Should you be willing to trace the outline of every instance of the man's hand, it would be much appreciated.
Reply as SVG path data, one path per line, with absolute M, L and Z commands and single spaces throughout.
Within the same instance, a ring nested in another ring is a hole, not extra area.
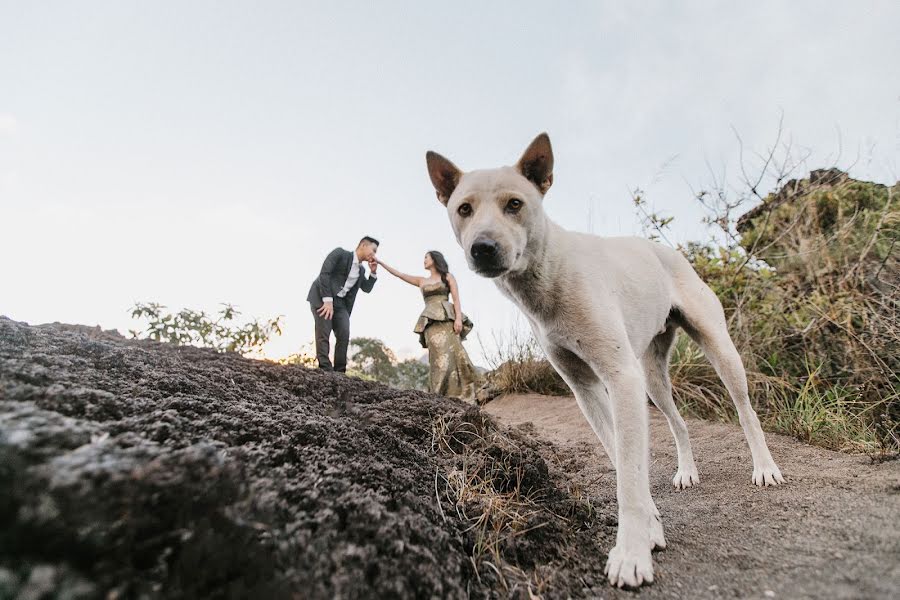
M 379 265 L 379 261 L 377 259 L 373 258 L 368 261 L 369 268 L 371 274 L 376 274 L 378 265 Z
M 333 316 L 334 312 L 333 302 L 326 302 L 317 310 L 317 314 L 327 320 L 331 320 Z
M 461 318 L 462 317 L 456 317 L 455 321 L 454 322 L 454 330 L 456 334 L 460 334 L 463 328 L 463 322 Z

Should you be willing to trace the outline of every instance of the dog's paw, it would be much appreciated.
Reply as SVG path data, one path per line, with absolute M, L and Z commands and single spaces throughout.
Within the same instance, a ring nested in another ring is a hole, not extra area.
M 785 483 L 785 481 L 777 465 L 773 462 L 765 466 L 755 467 L 752 476 L 752 481 L 755 485 L 761 487 L 766 486 L 773 486 Z
M 617 544 L 610 552 L 605 568 L 605 572 L 611 585 L 619 587 L 636 587 L 653 582 L 653 568 L 650 550 L 648 546 L 641 548 L 626 548 L 621 544 Z
M 666 542 L 663 527 L 660 516 L 657 511 L 657 515 L 650 515 L 650 527 L 649 531 L 650 535 L 650 550 L 662 550 L 666 548 Z
M 699 475 L 695 467 L 688 469 L 679 469 L 676 473 L 673 479 L 673 487 L 680 490 L 689 488 L 700 483 Z

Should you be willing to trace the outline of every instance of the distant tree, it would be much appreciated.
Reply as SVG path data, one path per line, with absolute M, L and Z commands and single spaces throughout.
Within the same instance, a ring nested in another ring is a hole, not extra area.
M 417 389 L 423 391 L 427 391 L 430 371 L 429 366 L 415 359 L 409 359 L 399 362 L 396 366 L 396 387 L 408 389 Z
M 348 366 L 349 370 L 365 379 L 370 379 L 386 383 L 392 382 L 396 374 L 396 357 L 392 350 L 385 345 L 380 339 L 360 337 L 350 340 L 350 357 Z
M 215 349 L 220 352 L 233 352 L 245 355 L 258 353 L 264 344 L 275 335 L 281 335 L 282 316 L 267 320 L 253 320 L 240 324 L 235 321 L 241 313 L 232 305 L 224 303 L 216 315 L 209 315 L 203 311 L 184 309 L 176 313 L 169 312 L 165 305 L 150 303 L 136 303 L 130 311 L 133 319 L 147 319 L 147 324 L 143 330 L 129 330 L 133 338 L 146 338 L 178 345 L 191 345 Z
M 426 390 L 427 386 L 429 367 L 413 359 L 398 361 L 394 352 L 377 338 L 352 338 L 350 345 L 350 358 L 348 368 L 349 373 L 364 379 L 377 381 L 397 388 Z

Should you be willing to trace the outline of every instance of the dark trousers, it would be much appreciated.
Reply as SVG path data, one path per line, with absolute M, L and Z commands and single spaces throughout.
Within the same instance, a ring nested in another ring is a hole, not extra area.
M 316 352 L 319 368 L 330 371 L 346 372 L 347 356 L 350 333 L 350 316 L 343 298 L 334 297 L 334 313 L 331 320 L 327 320 L 319 315 L 316 308 L 310 303 L 315 322 L 315 332 Z M 333 367 L 329 357 L 330 337 L 333 330 L 336 340 Z

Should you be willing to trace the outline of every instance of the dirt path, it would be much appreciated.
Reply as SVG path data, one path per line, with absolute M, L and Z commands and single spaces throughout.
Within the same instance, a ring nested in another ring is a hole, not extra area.
M 865 457 L 847 455 L 809 446 L 784 436 L 766 434 L 769 446 L 789 484 L 777 488 L 757 489 L 750 483 L 751 459 L 739 426 L 689 419 L 688 425 L 701 478 L 701 486 L 678 492 L 670 484 L 677 463 L 673 439 L 663 416 L 651 408 L 651 488 L 664 522 L 668 549 L 654 555 L 656 583 L 636 594 L 644 598 L 900 598 L 900 461 L 874 465 Z M 597 504 L 615 503 L 615 475 L 604 452 L 573 399 L 529 395 L 497 398 L 483 409 L 509 425 L 523 425 L 562 450 L 558 460 L 571 476 L 573 490 L 582 489 Z M 599 597 L 636 597 L 631 593 L 605 588 L 594 590 Z M 599 569 L 606 557 L 598 557 Z

